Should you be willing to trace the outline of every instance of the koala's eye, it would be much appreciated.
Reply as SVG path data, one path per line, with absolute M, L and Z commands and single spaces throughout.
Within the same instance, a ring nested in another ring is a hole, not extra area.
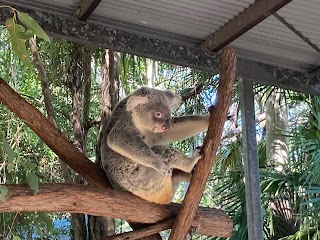
M 156 118 L 161 118 L 162 117 L 162 113 L 160 112 L 156 112 L 155 115 Z

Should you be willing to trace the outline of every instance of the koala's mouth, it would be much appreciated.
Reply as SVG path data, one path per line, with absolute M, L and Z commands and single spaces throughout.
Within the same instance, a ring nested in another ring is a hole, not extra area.
M 167 128 L 164 126 L 155 126 L 153 130 L 154 133 L 162 133 L 170 129 L 168 128 Z

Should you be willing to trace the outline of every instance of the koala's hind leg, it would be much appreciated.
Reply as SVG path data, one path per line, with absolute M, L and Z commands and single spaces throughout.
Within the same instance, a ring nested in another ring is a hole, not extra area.
M 185 182 L 189 183 L 191 179 L 192 175 L 191 173 L 184 172 L 180 170 L 176 169 L 175 169 L 172 174 L 172 188 L 173 192 L 176 192 L 177 188 L 178 190 L 179 185 L 181 182 Z
M 190 173 L 201 157 L 201 156 L 198 149 L 194 150 L 194 155 L 190 158 L 172 148 L 173 147 L 162 145 L 158 145 L 160 146 L 156 146 L 152 147 L 152 151 L 156 152 L 155 153 L 160 155 L 168 160 L 168 164 L 170 168 L 182 170 L 182 171 Z

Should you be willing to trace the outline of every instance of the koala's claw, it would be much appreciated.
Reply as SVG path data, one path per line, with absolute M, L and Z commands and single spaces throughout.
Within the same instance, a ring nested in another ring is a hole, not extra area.
M 198 160 L 202 158 L 201 149 L 202 148 L 198 148 L 194 149 L 192 153 L 192 157 L 193 159 L 197 159 Z

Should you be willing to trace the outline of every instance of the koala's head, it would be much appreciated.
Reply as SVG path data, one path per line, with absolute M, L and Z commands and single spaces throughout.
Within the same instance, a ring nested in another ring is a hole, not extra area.
M 132 116 L 135 124 L 140 129 L 151 132 L 158 133 L 164 132 L 170 128 L 171 120 L 171 111 L 172 107 L 173 107 L 181 102 L 181 97 L 169 91 L 163 91 L 146 87 L 142 87 L 130 95 L 127 100 L 126 109 L 128 112 L 132 112 Z

